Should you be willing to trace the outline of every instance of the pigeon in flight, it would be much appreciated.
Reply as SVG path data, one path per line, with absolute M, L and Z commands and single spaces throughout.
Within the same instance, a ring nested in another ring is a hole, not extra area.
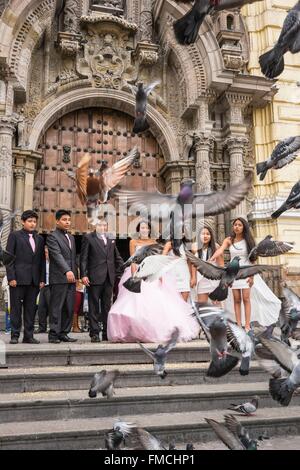
M 240 404 L 237 405 L 232 403 L 228 409 L 232 411 L 236 411 L 243 414 L 243 415 L 250 416 L 255 413 L 258 407 L 259 398 L 260 397 L 256 396 L 250 401 L 244 402 Z
M 137 156 L 137 147 L 133 148 L 128 155 L 115 163 L 109 168 L 101 169 L 95 173 L 93 170 L 89 170 L 89 164 L 91 160 L 91 156 L 87 154 L 84 155 L 78 165 L 75 178 L 76 179 L 77 193 L 82 205 L 87 205 L 88 216 L 89 222 L 94 225 L 97 225 L 100 204 L 106 203 L 109 197 L 109 191 L 119 184 L 123 177 L 124 177 Z
M 141 343 L 138 343 L 144 351 L 152 360 L 155 374 L 163 379 L 166 377 L 167 373 L 165 369 L 166 365 L 166 361 L 168 353 L 176 346 L 179 336 L 179 329 L 176 327 L 173 331 L 169 340 L 165 346 L 160 344 L 154 352 L 151 351 Z
M 131 88 L 133 95 L 134 93 L 136 98 L 135 117 L 134 126 L 132 132 L 136 134 L 143 132 L 149 129 L 149 124 L 147 121 L 147 99 L 149 95 L 153 90 L 157 86 L 161 83 L 160 80 L 157 80 L 145 87 L 144 86 L 143 82 L 137 83 L 137 86 L 133 85 L 129 85 Z
M 300 135 L 295 137 L 291 137 L 284 139 L 277 144 L 273 151 L 271 155 L 266 161 L 262 162 L 256 164 L 257 175 L 260 175 L 260 180 L 263 181 L 269 169 L 277 169 L 281 168 L 290 163 L 297 157 L 298 152 L 300 148 Z
M 114 394 L 114 383 L 119 374 L 118 370 L 109 371 L 103 370 L 99 373 L 96 373 L 93 378 L 90 386 L 89 395 L 90 398 L 94 398 L 97 397 L 97 394 L 100 393 L 108 398 L 112 398 Z
M 206 421 L 211 427 L 220 440 L 231 450 L 257 450 L 257 441 L 252 439 L 247 431 L 236 418 L 232 415 L 225 415 L 225 424 L 217 422 L 216 420 L 205 418 Z
M 105 448 L 108 450 L 119 450 L 122 443 L 124 443 L 124 447 L 125 445 L 125 439 L 132 433 L 132 429 L 136 427 L 133 423 L 129 423 L 119 420 L 115 422 L 112 430 L 106 434 L 105 439 Z
M 274 78 L 280 75 L 284 69 L 284 54 L 289 51 L 294 54 L 300 51 L 300 1 L 298 1 L 296 5 L 289 11 L 284 21 L 282 29 L 278 40 L 273 48 L 259 57 L 259 61 L 262 73 L 268 78 Z
M 249 374 L 250 366 L 250 362 L 254 352 L 254 342 L 244 329 L 229 319 L 228 318 L 227 325 L 227 340 L 229 344 L 232 348 L 231 355 L 235 355 L 241 359 L 241 361 L 239 369 L 240 375 L 244 376 Z
M 235 185 L 229 187 L 223 191 L 215 191 L 204 193 L 193 193 L 192 184 L 192 179 L 182 182 L 180 191 L 178 195 L 164 194 L 158 191 L 154 192 L 141 191 L 137 191 L 122 189 L 115 191 L 115 196 L 125 200 L 129 206 L 135 204 L 137 210 L 141 212 L 147 210 L 150 215 L 152 205 L 160 209 L 160 216 L 163 222 L 169 222 L 171 213 L 174 212 L 176 216 L 181 213 L 181 216 L 185 215 L 185 209 L 188 209 L 188 215 L 194 218 L 199 217 L 199 212 L 201 208 L 201 214 L 208 216 L 216 215 L 232 209 L 238 205 L 247 195 L 252 185 L 252 175 L 250 172 L 247 177 Z
M 258 257 L 271 257 L 280 255 L 286 253 L 294 248 L 294 244 L 290 243 L 272 240 L 273 237 L 271 235 L 267 235 L 261 242 L 250 251 L 248 258 L 250 262 L 256 261 Z
M 233 283 L 235 279 L 245 279 L 256 274 L 266 271 L 273 271 L 274 267 L 267 265 L 251 265 L 239 266 L 240 257 L 238 256 L 234 257 L 232 261 L 225 268 L 216 266 L 197 257 L 187 250 L 186 252 L 187 257 L 193 266 L 206 278 L 212 280 L 220 280 L 219 286 L 209 295 L 210 299 L 215 300 L 222 301 L 226 299 L 228 295 L 228 289 Z
M 181 18 L 173 24 L 174 32 L 178 43 L 184 45 L 190 45 L 196 41 L 200 27 L 206 15 L 214 11 L 228 10 L 234 8 L 239 8 L 245 4 L 252 3 L 257 0 L 195 0 L 191 9 Z M 190 3 L 190 0 L 179 0 L 178 3 Z
M 147 257 L 141 262 L 133 276 L 126 280 L 123 285 L 128 290 L 135 293 L 141 293 L 141 284 L 142 280 L 146 282 L 153 282 L 158 279 L 175 266 L 180 260 L 179 258 L 163 255 L 155 255 Z
M 273 399 L 277 401 L 283 406 L 288 406 L 295 390 L 300 386 L 300 361 L 296 352 L 284 343 L 280 341 L 271 339 L 262 338 L 261 340 L 263 345 L 272 353 L 276 361 L 280 366 L 282 368 L 290 374 L 287 378 L 271 378 L 269 382 L 269 390 Z
M 206 376 L 216 378 L 225 375 L 235 367 L 239 361 L 239 358 L 233 356 L 228 352 L 227 331 L 227 325 L 226 312 L 220 307 L 208 304 L 199 304 L 192 301 L 192 306 L 194 311 L 194 315 L 197 319 L 204 332 L 206 338 L 210 345 L 211 360 Z
M 7 227 L 8 229 L 11 222 L 11 221 L 14 217 L 16 213 L 10 214 L 5 218 L 2 211 L 0 209 L 0 265 L 9 266 L 15 261 L 15 256 L 2 248 L 1 244 L 4 232 Z
M 136 264 L 140 264 L 144 259 L 150 256 L 159 255 L 161 255 L 163 251 L 163 245 L 158 243 L 155 244 L 147 245 L 139 247 L 135 253 L 124 263 L 123 267 L 125 268 L 129 267 L 132 263 Z
M 297 327 L 298 321 L 300 321 L 300 298 L 290 289 L 284 286 L 283 291 L 284 297 L 282 301 L 282 306 L 279 317 L 279 325 L 281 329 L 281 338 L 286 344 L 290 345 L 289 339 Z
M 273 213 L 271 215 L 272 219 L 277 218 L 284 212 L 293 208 L 298 209 L 300 209 L 300 179 L 292 188 L 292 189 L 288 197 L 284 203 Z

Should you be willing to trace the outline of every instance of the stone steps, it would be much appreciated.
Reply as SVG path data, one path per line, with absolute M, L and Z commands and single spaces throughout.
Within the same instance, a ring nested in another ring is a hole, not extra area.
M 117 344 L 101 343 L 97 344 L 85 343 L 65 343 L 57 345 L 53 344 L 43 343 L 35 346 L 19 344 L 17 345 L 9 345 L 6 356 L 6 363 L 9 368 L 26 368 L 30 363 L 30 367 L 72 366 L 107 365 L 111 364 L 115 365 L 122 364 L 142 364 L 152 362 L 142 350 L 138 344 Z M 206 341 L 201 341 L 197 340 L 189 343 L 183 343 L 170 352 L 169 357 L 169 362 L 205 362 L 209 360 L 209 349 Z M 37 339 L 43 335 L 36 335 Z M 153 343 L 149 347 L 154 348 Z
M 101 396 L 94 399 L 88 398 L 88 391 L 80 390 L 14 393 L 0 394 L 0 423 L 29 421 L 33 415 L 36 421 L 65 419 L 100 418 L 114 415 L 121 416 L 130 414 L 176 413 L 179 409 L 183 412 L 194 412 L 219 409 L 226 410 L 230 403 L 239 403 L 250 398 L 254 395 L 260 395 L 260 407 L 275 407 L 280 408 L 279 404 L 270 397 L 267 383 L 263 382 L 256 383 L 248 383 L 222 384 L 221 388 L 214 384 L 194 385 L 189 385 L 119 388 L 113 398 L 109 400 Z M 293 405 L 300 405 L 300 397 L 296 393 L 293 399 Z
M 114 412 L 111 416 L 102 418 L 76 418 L 65 420 L 14 422 L 0 424 L 0 450 L 7 450 L 11 449 L 18 450 L 45 450 L 71 450 L 97 449 L 104 448 L 104 435 L 112 428 L 114 421 L 119 415 Z M 200 443 L 215 441 L 216 436 L 203 418 L 211 418 L 223 422 L 223 417 L 226 412 L 222 410 L 207 410 L 195 412 L 187 412 L 142 414 L 122 414 L 122 419 L 145 428 L 166 443 L 173 442 L 184 444 L 188 442 Z M 290 406 L 286 408 L 264 408 L 258 409 L 255 416 L 249 417 L 244 417 L 237 415 L 237 419 L 243 423 L 255 438 L 265 430 L 270 437 L 282 436 L 283 439 L 300 433 L 300 406 Z M 137 444 L 134 434 L 127 440 L 126 445 L 133 447 Z
M 152 364 L 117 365 L 120 374 L 115 383 L 116 388 L 125 387 L 143 387 L 175 385 L 231 383 L 242 382 L 265 382 L 266 375 L 256 362 L 252 362 L 251 375 L 241 377 L 237 367 L 232 371 L 223 377 L 217 379 L 206 377 L 207 363 L 203 362 L 195 363 L 187 362 L 185 363 L 169 363 L 167 368 L 168 374 L 164 380 L 161 379 L 154 374 Z M 87 390 L 95 372 L 99 372 L 103 368 L 107 370 L 115 369 L 116 365 L 104 365 L 102 366 L 75 366 L 47 367 L 23 369 L 11 368 L 13 369 L 0 369 L 0 375 L 1 393 L 15 393 L 44 391 L 77 390 Z

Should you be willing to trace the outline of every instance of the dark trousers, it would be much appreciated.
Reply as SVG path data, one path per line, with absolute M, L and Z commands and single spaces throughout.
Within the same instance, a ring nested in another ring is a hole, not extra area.
M 49 317 L 50 328 L 49 335 L 49 339 L 58 339 L 62 336 L 67 335 L 71 330 L 73 317 L 75 297 L 76 288 L 75 284 L 54 284 L 50 286 L 50 294 Z
M 88 295 L 88 300 L 89 310 L 88 314 L 90 331 L 90 336 L 99 335 L 100 329 L 99 322 L 103 322 L 103 333 L 106 334 L 107 332 L 107 321 L 108 313 L 111 307 L 113 290 L 113 287 L 110 282 L 108 277 L 103 285 L 92 285 L 87 289 Z M 99 308 L 99 302 L 101 305 L 101 311 Z
M 38 286 L 30 285 L 22 286 L 18 284 L 15 288 L 11 287 L 9 288 L 10 294 L 11 309 L 10 313 L 11 327 L 11 337 L 19 338 L 22 325 L 22 309 L 24 316 L 24 339 L 27 340 L 33 338 L 34 328 L 34 321 L 36 310 L 36 301 L 39 290 Z
M 48 285 L 41 289 L 39 297 L 38 309 L 39 329 L 46 332 L 47 328 L 47 318 L 49 314 L 50 298 L 50 286 Z

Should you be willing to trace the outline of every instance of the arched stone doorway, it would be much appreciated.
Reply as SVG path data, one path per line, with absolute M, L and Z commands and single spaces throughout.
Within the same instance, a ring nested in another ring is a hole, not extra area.
M 90 152 L 92 156 L 91 167 L 97 169 L 103 160 L 107 161 L 109 167 L 124 156 L 137 144 L 140 154 L 140 159 L 130 170 L 122 182 L 124 186 L 139 190 L 153 191 L 157 188 L 163 189 L 163 184 L 159 177 L 159 171 L 164 162 L 161 149 L 154 136 L 149 132 L 139 136 L 132 133 L 133 117 L 121 111 L 100 107 L 93 107 L 76 110 L 64 115 L 53 123 L 41 137 L 38 148 L 43 154 L 42 164 L 35 176 L 33 207 L 39 212 L 39 230 L 46 235 L 55 227 L 54 215 L 57 209 L 62 208 L 72 210 L 72 234 L 81 235 L 89 229 L 86 218 L 86 208 L 82 206 L 77 196 L 74 181 L 68 177 L 64 170 L 75 170 L 78 163 L 85 152 Z

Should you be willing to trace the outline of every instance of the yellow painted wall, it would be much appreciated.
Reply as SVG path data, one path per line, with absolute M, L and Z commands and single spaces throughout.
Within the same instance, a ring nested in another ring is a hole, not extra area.
M 293 55 L 288 53 L 284 55 L 285 65 L 285 70 L 278 78 L 275 85 L 278 89 L 271 104 L 262 109 L 256 109 L 253 116 L 255 131 L 255 157 L 256 163 L 265 160 L 279 140 L 294 135 L 300 135 L 300 87 L 295 84 L 300 80 L 300 53 Z M 261 75 L 258 58 L 263 53 L 269 50 L 275 43 L 280 33 L 283 22 L 289 9 L 295 4 L 295 0 L 264 0 L 266 1 L 246 5 L 242 10 L 249 33 L 250 51 L 250 58 L 248 66 L 249 73 L 255 75 Z M 281 217 L 275 221 L 269 218 L 263 219 L 257 219 L 254 226 L 257 239 L 261 239 L 268 234 L 272 234 L 276 239 L 296 242 L 295 248 L 291 253 L 280 257 L 279 263 L 287 266 L 289 271 L 293 271 L 293 267 L 300 269 L 300 210 L 294 211 L 293 217 Z M 292 186 L 300 179 L 300 156 L 294 162 L 282 169 L 269 171 L 267 176 L 263 182 L 255 178 L 255 191 L 256 197 L 265 200 L 266 205 L 270 199 L 277 195 L 284 197 L 288 195 Z M 273 258 L 271 264 L 278 264 L 278 258 Z

